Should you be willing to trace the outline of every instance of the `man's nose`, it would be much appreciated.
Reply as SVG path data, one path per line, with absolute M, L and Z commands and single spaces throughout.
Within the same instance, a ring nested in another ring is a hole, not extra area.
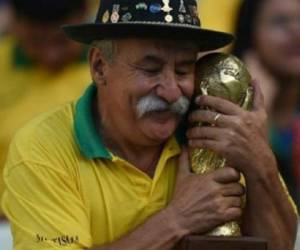
M 159 85 L 158 85 L 156 90 L 156 94 L 164 99 L 170 103 L 172 103 L 178 100 L 182 95 L 182 91 L 180 87 L 180 84 L 177 78 L 175 73 L 169 73 L 165 74 Z

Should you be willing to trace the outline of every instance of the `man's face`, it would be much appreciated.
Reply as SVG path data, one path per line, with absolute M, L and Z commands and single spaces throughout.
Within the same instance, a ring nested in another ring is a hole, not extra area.
M 122 134 L 129 138 L 134 142 L 146 145 L 153 145 L 160 144 L 170 137 L 175 131 L 183 112 L 187 111 L 188 102 L 192 95 L 194 90 L 194 70 L 197 53 L 196 46 L 187 42 L 181 42 L 135 39 L 125 39 L 117 42 L 118 51 L 114 61 L 110 64 L 104 74 L 107 85 L 100 87 L 100 106 L 102 119 L 102 123 L 108 127 L 112 124 Z
M 61 29 L 60 27 L 62 23 L 56 23 L 42 24 L 25 19 L 21 17 L 15 17 L 14 34 L 17 39 L 20 43 L 26 54 L 33 61 L 50 71 L 58 71 L 68 64 L 75 61 L 82 51 L 82 46 L 68 39 Z M 64 23 L 69 23 L 80 22 L 84 18 L 80 15 L 67 19 Z

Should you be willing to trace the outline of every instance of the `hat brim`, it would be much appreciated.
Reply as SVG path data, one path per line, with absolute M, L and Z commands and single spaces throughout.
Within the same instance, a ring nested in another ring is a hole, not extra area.
M 153 38 L 165 39 L 188 40 L 192 40 L 198 45 L 199 51 L 206 51 L 218 49 L 227 45 L 233 41 L 233 36 L 227 33 L 199 28 L 194 26 L 187 25 L 159 23 L 132 22 L 130 23 L 120 23 L 98 24 L 91 24 L 91 23 L 76 25 L 66 25 L 62 27 L 68 37 L 80 43 L 89 44 L 96 40 L 123 38 L 130 37 Z

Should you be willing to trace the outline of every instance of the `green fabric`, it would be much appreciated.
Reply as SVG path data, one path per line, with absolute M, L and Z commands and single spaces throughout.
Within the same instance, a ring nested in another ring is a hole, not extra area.
M 15 67 L 18 68 L 32 67 L 34 65 L 33 61 L 29 59 L 22 48 L 19 44 L 16 44 L 14 49 L 13 52 L 13 62 Z
M 78 59 L 78 63 L 87 63 L 87 57 L 89 49 L 89 47 L 87 46 L 85 46 L 79 58 Z
M 109 159 L 113 158 L 104 145 L 101 137 L 97 131 L 93 118 L 92 111 L 92 101 L 96 94 L 97 90 L 95 84 L 91 84 L 87 89 L 82 97 L 77 101 L 76 108 L 74 124 L 75 137 L 80 149 L 84 156 L 89 159 L 100 158 Z
M 292 167 L 292 158 L 294 139 L 294 132 L 292 127 L 288 128 L 281 129 L 274 124 L 274 123 L 270 125 L 269 134 L 269 140 L 273 150 L 277 158 L 277 159 L 281 165 L 281 168 L 287 170 L 287 168 L 291 169 Z

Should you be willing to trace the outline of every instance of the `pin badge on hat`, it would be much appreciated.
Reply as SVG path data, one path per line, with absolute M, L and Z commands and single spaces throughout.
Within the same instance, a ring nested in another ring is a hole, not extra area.
M 161 5 L 157 3 L 153 3 L 155 4 L 151 4 L 149 8 L 149 9 L 151 13 L 156 14 L 160 12 L 161 10 Z
M 116 23 L 118 22 L 120 17 L 119 14 L 120 5 L 116 4 L 115 5 L 114 3 L 111 17 L 111 21 L 112 23 Z
M 165 21 L 169 23 L 173 21 L 173 16 L 169 14 L 165 16 Z
M 185 15 L 185 20 L 186 22 L 191 24 L 192 23 L 192 19 L 191 15 Z
M 103 23 L 107 23 L 109 19 L 110 14 L 108 10 L 106 11 L 105 12 L 102 17 L 102 21 Z
M 184 0 L 180 0 L 180 4 L 179 11 L 181 13 L 186 13 L 186 9 L 184 4 Z
M 141 2 L 141 3 L 136 4 L 136 6 L 135 6 L 137 10 L 147 10 L 148 8 L 147 4 L 145 2 Z
M 170 2 L 170 0 L 163 0 L 161 1 L 165 4 L 164 5 L 161 9 L 163 11 L 168 13 L 172 10 L 174 9 L 169 6 Z
M 184 14 L 179 14 L 178 17 L 178 19 L 180 23 L 184 23 L 185 19 L 183 15 Z
M 162 1 L 164 5 L 161 9 L 163 12 L 169 13 L 165 16 L 165 21 L 169 23 L 173 21 L 173 18 L 171 14 L 170 16 L 170 11 L 171 11 L 174 9 L 169 6 L 170 2 L 170 0 L 162 0 Z
M 124 14 L 121 19 L 123 22 L 129 22 L 132 18 L 132 14 L 128 12 Z

